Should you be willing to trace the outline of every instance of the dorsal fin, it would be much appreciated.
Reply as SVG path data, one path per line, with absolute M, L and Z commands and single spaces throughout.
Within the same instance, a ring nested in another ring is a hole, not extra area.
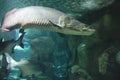
M 59 26 L 60 25 L 55 24 L 49 20 L 49 21 L 53 26 L 58 28 L 61 29 L 63 28 Z
M 17 11 L 17 8 L 13 8 L 15 9 L 12 9 L 4 15 L 6 16 L 4 17 L 8 16 L 8 15 L 13 13 Z

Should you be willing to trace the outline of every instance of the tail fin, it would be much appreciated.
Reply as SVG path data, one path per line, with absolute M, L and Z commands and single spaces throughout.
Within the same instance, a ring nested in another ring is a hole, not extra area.
M 11 69 L 17 66 L 21 66 L 28 63 L 28 61 L 26 60 L 21 59 L 19 62 L 15 61 L 8 53 L 5 53 L 6 58 L 8 63 L 7 69 Z
M 28 60 L 22 59 L 18 62 L 17 63 L 18 66 L 22 66 L 28 63 Z
M 24 30 L 23 29 L 19 31 L 20 33 L 20 35 L 18 36 L 20 36 L 18 40 L 15 42 L 19 43 L 19 44 L 23 49 L 24 47 L 24 46 L 22 42 L 23 38 L 25 34 Z

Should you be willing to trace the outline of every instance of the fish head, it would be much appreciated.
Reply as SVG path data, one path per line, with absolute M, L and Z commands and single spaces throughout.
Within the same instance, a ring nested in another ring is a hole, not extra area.
M 70 22 L 65 24 L 66 26 L 64 29 L 66 33 L 66 34 L 77 35 L 91 35 L 95 32 L 95 28 L 85 24 L 77 20 L 73 19 L 70 21 Z
M 17 22 L 15 13 L 17 10 L 18 9 L 13 9 L 9 11 L 4 15 L 4 16 L 2 20 L 2 22 L 1 27 L 2 25 L 1 29 L 3 32 L 7 32 L 13 30 L 11 29 L 16 28 L 17 27 L 18 21 Z M 14 27 L 13 28 L 13 26 L 14 26 Z M 15 26 L 16 26 L 16 27 L 15 27 Z

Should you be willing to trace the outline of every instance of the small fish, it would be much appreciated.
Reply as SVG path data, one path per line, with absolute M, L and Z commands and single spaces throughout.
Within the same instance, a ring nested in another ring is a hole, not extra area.
M 7 60 L 5 54 L 4 54 L 0 55 L 1 57 L 2 55 L 1 61 L 0 59 L 1 63 L 1 69 L 7 69 L 7 64 L 8 66 Z
M 17 28 L 25 28 L 23 29 L 28 28 L 35 28 L 39 29 L 48 30 L 61 33 L 65 34 L 74 35 L 90 35 L 94 33 L 95 31 L 96 30 L 87 25 L 77 20 L 70 17 L 64 13 L 55 9 L 47 7 L 39 6 L 29 6 L 27 7 L 21 8 L 17 9 L 17 8 L 11 10 L 7 12 L 3 18 L 2 25 L 2 31 L 9 31 L 13 30 Z
M 5 57 L 4 57 L 6 61 L 7 62 L 3 61 L 5 62 L 3 63 L 7 63 L 6 68 L 8 70 L 14 69 L 16 67 L 20 68 L 22 70 L 22 74 L 23 76 L 35 74 L 36 76 L 40 76 L 42 74 L 41 70 L 38 70 L 38 67 L 35 66 L 38 65 L 42 65 L 40 64 L 36 64 L 35 62 L 36 65 L 34 65 L 31 63 L 31 60 L 21 59 L 20 61 L 16 61 L 8 54 L 10 53 L 4 53 Z
M 22 33 L 19 39 L 17 40 L 11 39 L 13 40 L 4 41 L 3 37 L 0 42 L 0 54 L 3 54 L 5 52 L 9 53 L 13 53 L 13 48 L 17 45 L 19 45 L 23 48 L 24 45 L 22 44 L 22 40 L 25 33 L 22 31 Z
M 22 59 L 19 61 L 18 62 L 13 59 L 8 53 L 4 53 L 6 58 L 7 64 L 8 62 L 7 69 L 13 69 L 11 68 L 22 66 L 28 63 L 28 60 Z

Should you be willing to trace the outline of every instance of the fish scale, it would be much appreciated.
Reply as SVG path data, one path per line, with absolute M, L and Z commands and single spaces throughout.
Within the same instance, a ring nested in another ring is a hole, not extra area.
M 37 24 L 42 26 L 43 25 L 48 25 L 49 23 L 50 22 L 43 19 L 36 19 L 31 23 L 33 24 Z

